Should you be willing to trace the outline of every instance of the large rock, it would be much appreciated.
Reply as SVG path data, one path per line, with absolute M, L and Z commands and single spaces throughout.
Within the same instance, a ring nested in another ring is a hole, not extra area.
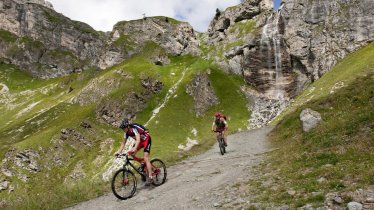
M 317 112 L 308 108 L 306 109 L 304 109 L 300 114 L 300 120 L 302 124 L 302 128 L 304 132 L 308 132 L 319 124 L 322 119 L 320 113 Z
M 193 80 L 188 84 L 186 88 L 186 92 L 193 97 L 195 103 L 194 104 L 194 111 L 198 117 L 202 115 L 212 106 L 218 103 L 218 99 L 214 92 L 214 90 L 209 79 L 207 74 L 206 73 L 202 73 L 195 76 Z

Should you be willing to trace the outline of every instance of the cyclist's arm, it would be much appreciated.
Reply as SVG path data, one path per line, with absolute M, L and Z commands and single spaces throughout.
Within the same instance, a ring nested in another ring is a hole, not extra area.
M 133 152 L 136 152 L 138 147 L 140 143 L 140 134 L 136 131 L 135 130 L 137 129 L 134 129 L 136 143 L 134 147 L 132 149 Z
M 221 120 L 224 124 L 225 125 L 224 130 L 227 130 L 228 129 L 228 125 L 227 121 L 223 118 L 221 118 Z
M 213 121 L 212 127 L 212 131 L 215 131 L 215 127 L 216 127 L 215 121 Z
M 117 154 L 121 154 L 126 144 L 127 140 L 127 136 L 125 134 L 123 141 L 122 140 L 119 150 L 115 153 Z

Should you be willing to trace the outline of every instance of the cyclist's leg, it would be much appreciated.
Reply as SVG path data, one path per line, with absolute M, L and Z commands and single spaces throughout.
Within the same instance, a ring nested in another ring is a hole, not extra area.
M 146 164 L 148 173 L 148 179 L 152 179 L 153 178 L 152 175 L 152 167 L 150 162 L 150 158 L 149 155 L 150 157 L 151 143 L 151 138 L 149 135 L 146 140 L 144 142 L 144 160 Z
M 219 144 L 219 132 L 216 132 L 216 139 Z
M 224 140 L 224 143 L 226 147 L 227 145 L 227 129 L 224 129 L 222 132 Z

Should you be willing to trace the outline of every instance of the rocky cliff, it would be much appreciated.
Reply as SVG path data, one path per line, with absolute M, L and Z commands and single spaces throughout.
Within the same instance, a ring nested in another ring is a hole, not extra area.
M 91 67 L 103 69 L 118 63 L 128 58 L 135 53 L 141 52 L 147 41 L 152 41 L 164 48 L 166 52 L 153 60 L 158 61 L 167 58 L 167 54 L 183 54 L 187 53 L 198 54 L 199 52 L 197 39 L 194 31 L 190 24 L 163 17 L 147 18 L 135 21 L 124 21 L 115 25 L 113 32 L 104 33 L 96 31 L 87 24 L 72 20 L 54 11 L 52 5 L 46 1 L 36 0 L 5 0 L 0 2 L 0 57 L 2 62 L 14 64 L 29 72 L 36 77 L 47 78 L 55 77 L 82 70 Z
M 299 1 L 288 0 L 283 2 L 281 7 L 277 12 L 273 12 L 271 0 L 246 0 L 240 5 L 230 8 L 223 12 L 217 10 L 215 17 L 212 21 L 205 39 L 207 46 L 214 49 L 209 52 L 208 57 L 213 58 L 215 62 L 228 71 L 242 76 L 248 85 L 243 88 L 252 102 L 252 112 L 250 127 L 258 127 L 266 124 L 286 107 L 293 98 L 311 82 L 316 80 L 329 70 L 341 59 L 351 52 L 374 40 L 373 5 L 370 1 L 362 1 L 350 0 L 342 2 L 317 0 L 311 1 L 307 0 Z
M 127 58 L 134 54 L 143 50 L 147 42 L 153 42 L 162 47 L 166 52 L 161 54 L 152 60 L 156 63 L 159 62 L 163 63 L 162 61 L 167 54 L 176 55 L 189 54 L 198 55 L 200 52 L 198 45 L 198 41 L 194 30 L 190 24 L 185 22 L 180 22 L 171 18 L 165 17 L 144 17 L 144 19 L 128 21 L 121 21 L 114 26 L 109 38 L 107 41 L 108 45 L 107 48 L 98 59 L 98 66 L 101 68 L 106 68 Z
M 0 57 L 6 62 L 14 64 L 26 70 L 35 76 L 43 78 L 55 77 L 76 71 L 80 71 L 85 68 L 96 65 L 92 62 L 104 45 L 104 38 L 103 34 L 97 32 L 86 24 L 79 22 L 70 20 L 61 14 L 57 13 L 52 9 L 40 4 L 33 3 L 33 1 L 21 1 L 5 0 L 0 2 L 0 14 L 1 18 L 0 25 L 1 33 L 0 46 Z

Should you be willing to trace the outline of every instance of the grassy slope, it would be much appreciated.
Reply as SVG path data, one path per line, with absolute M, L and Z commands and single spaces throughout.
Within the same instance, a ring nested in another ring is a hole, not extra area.
M 374 43 L 369 45 L 345 58 L 334 68 L 320 79 L 314 83 L 301 95 L 295 101 L 294 105 L 278 120 L 278 125 L 271 135 L 272 140 L 279 150 L 270 155 L 270 164 L 261 166 L 265 175 L 259 180 L 252 180 L 251 185 L 256 187 L 262 200 L 274 202 L 280 205 L 287 204 L 293 208 L 311 203 L 317 206 L 322 206 L 327 192 L 337 192 L 350 191 L 374 184 L 374 170 L 372 166 L 374 162 L 374 131 L 374 61 L 372 57 L 374 53 Z M 309 133 L 303 133 L 299 119 L 300 111 L 306 108 L 310 108 L 320 113 L 324 121 Z M 333 85 L 340 81 L 344 81 L 345 87 L 337 90 L 332 94 L 329 93 Z M 349 202 L 352 198 L 343 196 L 344 202 Z M 294 190 L 296 195 L 291 196 L 287 191 Z M 262 183 L 272 183 L 271 188 Z
M 211 146 L 214 142 L 213 135 L 208 131 L 211 125 L 212 115 L 216 110 L 221 110 L 231 117 L 230 126 L 234 128 L 246 128 L 248 112 L 245 96 L 238 91 L 243 82 L 240 78 L 228 76 L 207 61 L 192 56 L 181 56 L 172 58 L 171 64 L 167 66 L 155 66 L 147 58 L 160 51 L 155 45 L 149 44 L 146 51 L 114 67 L 102 72 L 90 71 L 50 80 L 39 80 L 33 79 L 19 70 L 9 65 L 1 65 L 0 83 L 7 85 L 11 92 L 7 97 L 13 98 L 13 102 L 0 103 L 0 108 L 6 112 L 0 112 L 0 140 L 2 144 L 0 156 L 3 158 L 7 150 L 15 147 L 18 151 L 31 148 L 39 151 L 40 148 L 50 156 L 38 160 L 38 164 L 44 165 L 51 161 L 52 140 L 59 137 L 62 128 L 72 128 L 79 132 L 92 142 L 93 147 L 87 148 L 75 149 L 68 145 L 63 146 L 65 156 L 73 154 L 72 158 L 61 167 L 52 167 L 50 171 L 43 167 L 40 172 L 35 174 L 25 170 L 20 171 L 31 177 L 27 184 L 14 177 L 8 178 L 16 190 L 11 193 L 4 191 L 0 192 L 0 198 L 8 201 L 23 200 L 22 204 L 15 202 L 15 208 L 30 209 L 57 209 L 101 194 L 109 190 L 108 183 L 96 179 L 92 180 L 92 176 L 98 174 L 107 161 L 111 159 L 111 154 L 99 152 L 100 143 L 109 138 L 116 139 L 114 147 L 118 148 L 122 134 L 120 130 L 97 121 L 95 114 L 96 105 L 82 106 L 70 103 L 71 99 L 94 78 L 98 78 L 103 81 L 108 78 L 119 77 L 115 70 L 122 69 L 130 74 L 135 78 L 131 80 L 122 80 L 119 88 L 112 91 L 104 100 L 120 100 L 123 95 L 130 91 L 140 92 L 144 91 L 138 79 L 147 76 L 163 81 L 164 86 L 161 92 L 152 97 L 144 111 L 137 116 L 137 122 L 144 123 L 150 118 L 153 109 L 160 105 L 172 85 L 181 78 L 182 72 L 186 71 L 185 76 L 175 94 L 170 100 L 149 125 L 153 140 L 152 156 L 164 159 L 168 165 L 189 155 L 193 155 L 202 151 Z M 218 105 L 211 108 L 203 117 L 197 117 L 191 112 L 193 105 L 193 98 L 186 93 L 185 86 L 190 82 L 196 73 L 207 71 L 209 68 L 211 72 L 209 76 L 220 101 Z M 88 177 L 74 184 L 63 184 L 65 177 L 71 173 L 78 162 Z M 186 143 L 187 137 L 198 140 L 200 145 L 188 152 L 182 153 L 178 151 L 178 145 Z M 87 130 L 79 126 L 82 121 L 88 121 L 94 128 Z M 39 101 L 40 102 L 17 118 L 19 112 L 34 103 Z M 192 127 L 199 131 L 196 137 L 191 134 Z M 73 87 L 73 92 L 67 93 L 68 87 Z M 46 87 L 51 87 L 47 92 L 41 90 Z M 5 108 L 10 105 L 16 105 L 13 109 Z M 102 157 L 98 163 L 94 161 L 98 157 Z

